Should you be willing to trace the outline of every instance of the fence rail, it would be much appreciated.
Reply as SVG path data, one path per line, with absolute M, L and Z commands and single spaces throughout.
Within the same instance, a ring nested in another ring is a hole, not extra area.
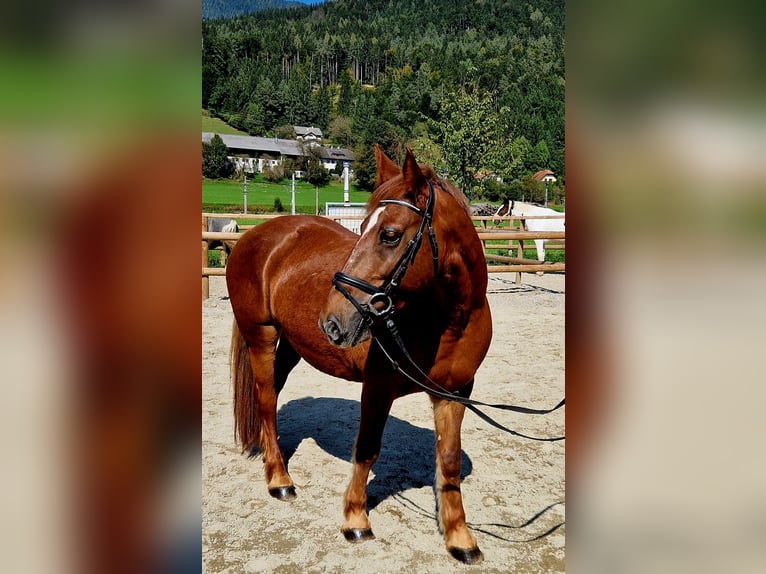
M 483 245 L 486 260 L 500 263 L 493 265 L 488 264 L 488 272 L 516 272 L 516 283 L 521 284 L 522 273 L 557 272 L 565 272 L 565 263 L 544 262 L 523 258 L 524 241 L 533 241 L 537 239 L 547 239 L 558 243 L 549 248 L 564 249 L 565 232 L 549 231 L 528 231 L 523 228 L 527 219 L 555 219 L 563 216 L 519 216 L 473 216 L 472 220 L 478 224 L 477 234 Z M 223 267 L 210 267 L 208 259 L 208 241 L 214 240 L 236 242 L 243 233 L 207 232 L 208 218 L 230 218 L 240 220 L 265 220 L 284 216 L 284 214 L 232 214 L 202 213 L 202 299 L 209 297 L 209 276 L 225 276 L 225 263 L 223 250 L 221 254 Z M 498 221 L 508 221 L 512 227 L 514 221 L 519 221 L 521 228 L 501 229 L 487 229 L 487 222 Z M 493 254 L 487 251 L 508 249 L 509 255 L 515 248 L 516 257 Z M 334 220 L 364 218 L 363 216 L 323 216 Z M 244 232 L 258 224 L 243 226 Z M 505 242 L 500 244 L 493 242 Z

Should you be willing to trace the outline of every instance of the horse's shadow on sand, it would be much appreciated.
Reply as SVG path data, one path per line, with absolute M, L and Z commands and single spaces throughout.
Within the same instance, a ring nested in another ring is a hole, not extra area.
M 373 468 L 374 477 L 367 485 L 368 509 L 372 509 L 389 497 L 409 489 L 433 485 L 435 473 L 435 440 L 434 431 L 421 428 L 389 415 L 384 431 L 380 455 Z M 280 446 L 287 464 L 304 438 L 313 438 L 319 447 L 333 456 L 350 462 L 359 423 L 360 407 L 358 401 L 336 398 L 321 398 L 307 397 L 290 401 L 282 406 L 277 413 Z M 461 481 L 472 472 L 472 462 L 462 450 Z

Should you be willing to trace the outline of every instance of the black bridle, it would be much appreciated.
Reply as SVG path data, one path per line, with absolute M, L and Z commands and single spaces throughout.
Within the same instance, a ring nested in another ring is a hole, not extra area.
M 398 287 L 408 268 L 413 262 L 419 250 L 425 230 L 427 229 L 432 252 L 434 275 L 438 274 L 438 246 L 432 224 L 435 199 L 435 194 L 432 183 L 428 180 L 429 194 L 424 210 L 419 208 L 413 204 L 403 200 L 393 199 L 381 200 L 380 205 L 399 205 L 407 208 L 418 214 L 422 219 L 417 231 L 408 243 L 389 276 L 381 285 L 377 287 L 365 281 L 340 272 L 335 273 L 333 280 L 333 286 L 354 306 L 364 319 L 371 325 L 375 318 L 388 318 L 393 312 L 393 304 L 392 295 Z M 372 296 L 365 305 L 360 304 L 345 288 L 343 284 L 353 287 Z
M 546 414 L 554 411 L 565 405 L 565 399 L 551 409 L 533 409 L 511 405 L 485 403 L 468 398 L 473 386 L 472 381 L 465 387 L 451 392 L 441 386 L 430 378 L 415 362 L 407 350 L 393 319 L 394 311 L 393 296 L 408 268 L 413 262 L 421 245 L 424 233 L 427 229 L 433 260 L 434 276 L 438 275 L 438 246 L 432 224 L 435 198 L 432 182 L 428 180 L 429 194 L 424 210 L 406 201 L 394 199 L 382 200 L 381 205 L 395 204 L 408 208 L 422 217 L 421 222 L 415 235 L 411 238 L 389 276 L 380 286 L 375 286 L 366 281 L 337 271 L 332 281 L 335 288 L 354 306 L 370 329 L 371 335 L 391 364 L 392 368 L 432 396 L 460 403 L 496 428 L 520 437 L 538 441 L 551 442 L 562 440 L 566 437 L 542 438 L 532 437 L 507 428 L 479 410 L 478 406 L 511 411 L 527 414 Z M 379 329 L 379 325 L 384 325 L 388 336 L 392 339 L 401 355 L 427 384 L 406 372 L 387 349 L 383 343 Z M 368 302 L 363 305 L 351 295 L 344 285 L 355 288 L 370 295 Z

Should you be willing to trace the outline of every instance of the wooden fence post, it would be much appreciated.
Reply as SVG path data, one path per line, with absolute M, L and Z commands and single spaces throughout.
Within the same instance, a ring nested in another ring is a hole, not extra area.
M 208 243 L 203 238 L 202 243 L 201 261 L 203 269 L 208 267 Z M 209 298 L 209 276 L 202 276 L 202 300 Z M 205 232 L 208 230 L 208 217 L 203 215 L 202 218 L 202 231 Z
M 524 258 L 523 245 L 523 240 L 518 240 L 517 257 L 520 258 Z M 517 271 L 516 276 L 516 284 L 521 286 L 522 280 L 522 273 Z M 526 219 L 519 219 L 520 223 L 519 228 L 521 230 L 527 230 L 526 225 Z

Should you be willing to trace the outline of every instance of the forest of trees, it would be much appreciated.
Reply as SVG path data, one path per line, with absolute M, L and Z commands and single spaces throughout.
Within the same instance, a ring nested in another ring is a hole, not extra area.
M 518 181 L 541 169 L 552 169 L 561 182 L 564 174 L 564 4 L 562 0 L 478 0 L 460 3 L 435 0 L 339 0 L 313 7 L 266 11 L 230 19 L 203 21 L 202 105 L 214 115 L 253 135 L 269 135 L 284 125 L 319 126 L 333 143 L 355 150 L 357 185 L 368 188 L 374 178 L 373 144 L 378 143 L 394 161 L 402 161 L 405 146 L 413 149 L 420 161 L 430 163 L 471 195 L 477 171 L 495 172 L 507 182 Z
M 202 0 L 202 16 L 203 20 L 215 18 L 229 18 L 245 14 L 266 10 L 280 9 L 294 7 L 300 7 L 304 5 L 299 2 L 287 0 Z

